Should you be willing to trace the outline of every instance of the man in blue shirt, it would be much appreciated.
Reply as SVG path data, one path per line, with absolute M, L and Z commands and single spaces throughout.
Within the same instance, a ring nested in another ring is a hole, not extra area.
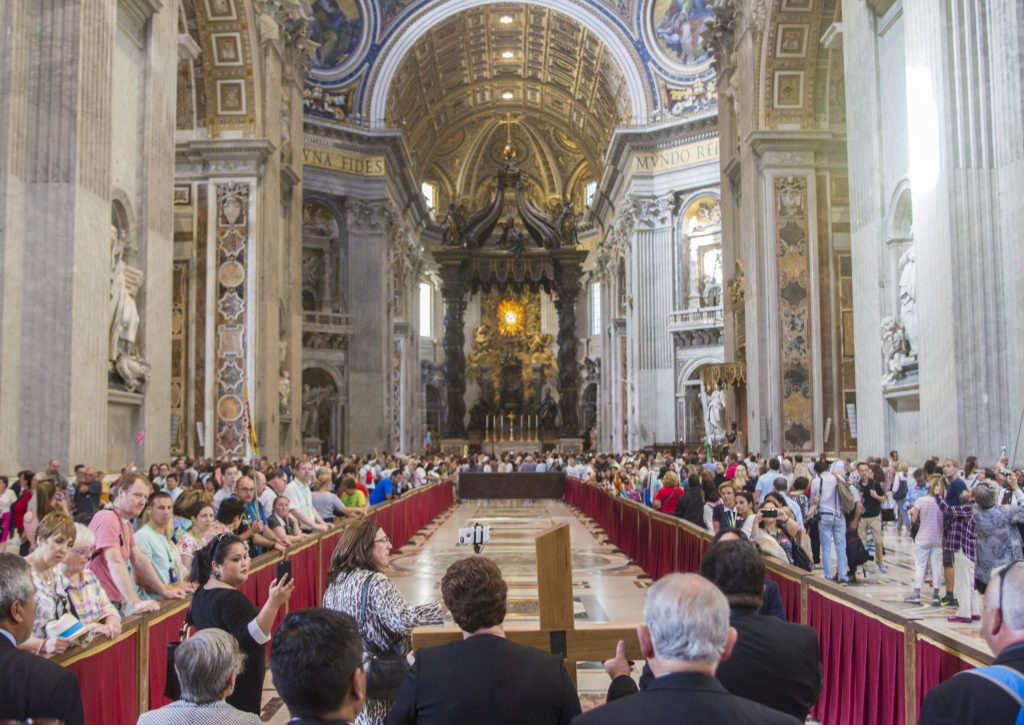
M 755 490 L 758 504 L 763 503 L 764 496 L 775 490 L 774 483 L 776 479 L 780 477 L 779 469 L 780 465 L 778 458 L 772 457 L 769 461 L 769 470 L 765 472 L 758 478 Z
M 383 477 L 370 493 L 369 502 L 371 506 L 393 498 L 395 487 L 401 488 L 403 473 L 400 468 L 396 468 L 389 477 Z

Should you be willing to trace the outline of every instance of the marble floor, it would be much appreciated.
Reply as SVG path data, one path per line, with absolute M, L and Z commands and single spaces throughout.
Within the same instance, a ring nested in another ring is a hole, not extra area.
M 420 603 L 440 598 L 440 580 L 449 563 L 472 554 L 471 546 L 458 544 L 458 529 L 478 523 L 492 527 L 491 539 L 480 552 L 498 562 L 509 585 L 509 613 L 505 624 L 507 629 L 530 629 L 538 627 L 536 568 L 534 535 L 566 520 L 569 524 L 572 553 L 574 606 L 577 623 L 640 622 L 646 589 L 653 582 L 644 572 L 608 541 L 605 534 L 592 520 L 557 500 L 472 500 L 459 503 L 415 535 L 412 540 L 393 554 L 388 574 L 410 602 Z M 985 647 L 978 624 L 952 624 L 945 620 L 954 610 L 930 607 L 931 587 L 926 583 L 921 593 L 922 605 L 905 604 L 903 598 L 911 593 L 914 573 L 913 543 L 909 536 L 898 537 L 890 523 L 885 532 L 887 574 L 880 574 L 873 562 L 866 565 L 850 589 L 898 612 L 926 619 L 928 624 L 956 639 Z M 577 671 L 581 701 L 585 709 L 603 703 L 609 680 L 599 663 L 582 663 Z M 275 725 L 283 725 L 289 718 L 273 689 L 268 672 L 264 720 Z

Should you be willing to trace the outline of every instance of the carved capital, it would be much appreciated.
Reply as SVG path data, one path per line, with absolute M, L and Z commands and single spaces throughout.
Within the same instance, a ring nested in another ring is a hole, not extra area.
M 631 209 L 630 213 L 635 221 L 635 225 L 651 228 L 658 228 L 668 226 L 671 222 L 674 200 L 672 194 L 659 197 L 631 197 L 628 204 Z
M 345 203 L 345 212 L 349 229 L 357 233 L 372 233 L 383 234 L 387 232 L 389 219 L 387 213 L 390 200 L 374 200 L 370 201 L 354 198 L 348 198 Z

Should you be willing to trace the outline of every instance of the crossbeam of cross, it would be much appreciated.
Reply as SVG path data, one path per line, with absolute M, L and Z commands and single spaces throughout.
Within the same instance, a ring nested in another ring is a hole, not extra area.
M 614 655 L 618 640 L 626 642 L 627 657 L 637 660 L 642 659 L 636 634 L 636 624 L 592 624 L 577 628 L 573 609 L 571 552 L 568 522 L 563 522 L 535 535 L 538 583 L 539 629 L 507 629 L 505 633 L 509 640 L 562 655 L 573 684 L 577 683 L 576 665 L 580 662 L 600 662 Z M 413 630 L 413 646 L 417 648 L 441 645 L 463 638 L 461 630 L 453 627 L 422 627 Z

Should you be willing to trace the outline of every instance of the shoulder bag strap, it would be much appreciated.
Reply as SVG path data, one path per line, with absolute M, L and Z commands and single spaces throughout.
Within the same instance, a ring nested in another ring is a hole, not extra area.
M 365 579 L 361 589 L 361 597 L 360 610 L 358 622 L 359 629 L 362 637 L 362 635 L 366 614 L 369 587 L 373 574 L 371 573 Z M 363 650 L 370 651 L 368 648 L 369 643 L 363 636 Z
M 1024 707 L 1024 675 L 1009 667 L 1000 665 L 965 670 L 964 674 L 968 674 L 983 678 L 1000 687 L 1016 701 L 1018 705 Z

